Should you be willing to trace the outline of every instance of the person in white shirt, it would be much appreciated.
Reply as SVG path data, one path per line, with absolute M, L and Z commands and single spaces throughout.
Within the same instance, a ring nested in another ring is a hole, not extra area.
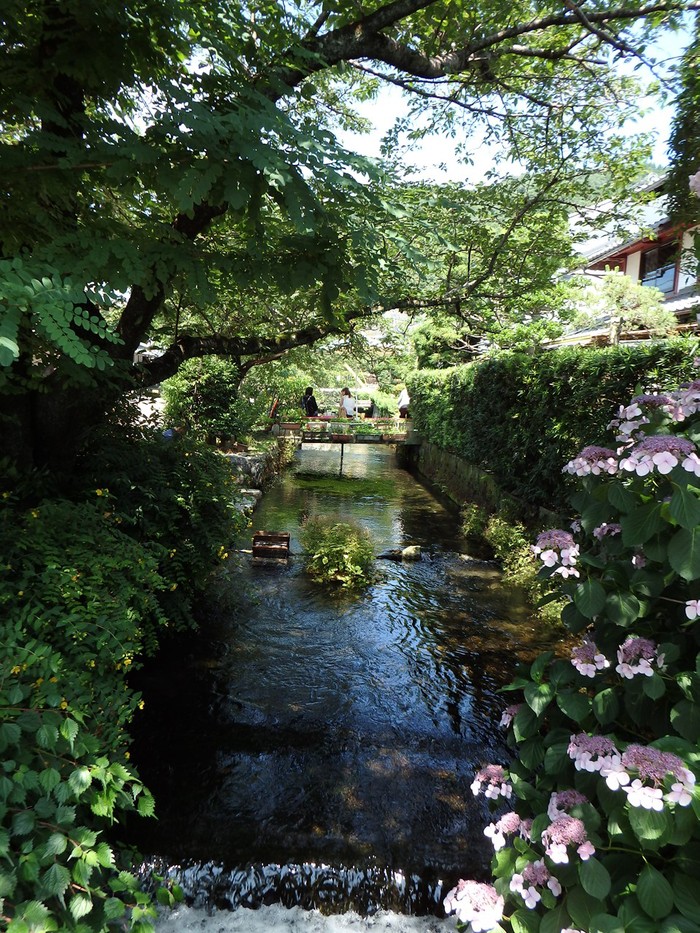
M 349 388 L 344 387 L 341 392 L 341 399 L 339 409 L 339 417 L 356 418 L 356 402 L 351 393 Z
M 397 404 L 400 418 L 406 418 L 408 415 L 410 400 L 409 394 L 406 388 L 403 388 L 399 396 Z

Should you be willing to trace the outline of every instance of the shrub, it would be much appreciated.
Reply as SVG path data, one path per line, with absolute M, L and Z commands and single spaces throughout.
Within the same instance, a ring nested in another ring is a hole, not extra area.
M 336 522 L 327 518 L 311 518 L 306 521 L 302 530 L 301 541 L 306 551 L 306 570 L 313 580 L 320 583 L 329 583 L 349 589 L 365 586 L 370 582 L 374 561 L 373 547 L 368 531 L 357 523 L 345 522 Z
M 535 507 L 564 508 L 570 484 L 562 477 L 561 466 L 586 443 L 601 443 L 619 400 L 637 391 L 640 385 L 650 390 L 660 385 L 675 384 L 691 375 L 689 356 L 697 351 L 697 340 L 680 338 L 644 346 L 595 349 L 561 349 L 543 353 L 534 358 L 525 354 L 505 353 L 465 366 L 442 371 L 420 371 L 408 378 L 413 423 L 423 438 L 489 472 L 504 491 Z
M 507 688 L 523 700 L 508 707 L 502 720 L 516 754 L 507 767 L 491 764 L 479 770 L 471 789 L 500 807 L 485 832 L 494 842 L 493 885 L 462 881 L 448 896 L 445 905 L 473 930 L 557 931 L 696 931 L 700 908 L 700 797 L 695 781 L 700 768 L 700 459 L 700 380 L 678 391 L 638 397 L 617 411 L 617 440 L 610 447 L 586 446 L 565 468 L 579 479 L 581 489 L 572 502 L 581 515 L 571 528 L 543 532 L 536 541 L 544 579 L 556 582 L 567 602 L 561 617 L 568 630 L 583 637 L 567 660 L 544 653 Z
M 222 560 L 235 533 L 244 527 L 245 520 L 236 506 L 239 494 L 228 460 L 208 445 L 188 437 L 166 442 L 158 431 L 134 428 L 130 430 L 106 430 L 94 435 L 79 464 L 78 494 L 95 498 L 96 491 L 122 532 L 147 545 L 158 557 L 158 570 L 167 584 L 158 594 L 159 605 L 171 624 L 191 625 L 193 604 L 206 587 L 212 568 Z
M 165 402 L 164 418 L 170 423 L 186 426 L 190 432 L 206 437 L 211 443 L 216 439 L 224 440 L 244 438 L 249 432 L 261 413 L 248 400 L 239 398 L 240 372 L 235 364 L 227 360 L 214 357 L 186 361 L 175 376 L 163 383 L 162 392 Z

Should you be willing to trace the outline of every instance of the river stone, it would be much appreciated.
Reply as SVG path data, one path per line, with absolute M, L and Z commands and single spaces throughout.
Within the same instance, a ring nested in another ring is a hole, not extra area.
M 411 545 L 413 546 L 408 546 L 402 549 L 401 554 L 402 560 L 409 561 L 416 561 L 421 559 L 421 547 L 417 545 Z

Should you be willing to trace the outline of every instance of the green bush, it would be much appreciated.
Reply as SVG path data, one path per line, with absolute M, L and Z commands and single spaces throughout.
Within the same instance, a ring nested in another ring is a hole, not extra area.
M 158 557 L 158 570 L 168 585 L 158 593 L 159 605 L 171 624 L 191 625 L 193 605 L 206 586 L 213 566 L 220 563 L 237 531 L 244 527 L 245 520 L 236 506 L 239 492 L 227 459 L 210 446 L 188 437 L 165 441 L 160 433 L 147 429 L 114 430 L 110 428 L 94 434 L 78 466 L 78 494 L 87 498 L 97 496 L 122 531 L 150 548 Z
M 213 357 L 187 361 L 172 378 L 163 383 L 162 392 L 165 402 L 164 417 L 167 423 L 186 427 L 189 432 L 203 436 L 211 442 L 245 438 L 261 415 L 258 409 L 246 399 L 239 397 L 240 371 L 235 364 L 227 360 Z
M 128 761 L 128 726 L 143 701 L 129 685 L 128 675 L 155 647 L 164 626 L 192 624 L 193 606 L 243 520 L 235 507 L 236 489 L 227 460 L 212 449 L 188 439 L 166 442 L 160 435 L 119 425 L 92 437 L 77 470 L 70 499 L 48 498 L 45 477 L 5 477 L 0 508 L 0 609 L 3 619 L 0 653 L 0 891 L 3 915 L 12 933 L 41 933 L 55 930 L 104 931 L 116 924 L 140 933 L 151 930 L 155 911 L 121 853 L 106 842 L 106 834 L 127 810 L 151 816 L 154 802 Z M 181 892 L 160 888 L 158 901 L 170 904 Z
M 365 586 L 371 581 L 374 562 L 372 542 L 368 531 L 357 523 L 337 522 L 327 518 L 310 518 L 304 524 L 301 535 L 301 542 L 306 551 L 306 570 L 313 580 L 321 583 L 337 585 L 349 589 Z
M 596 349 L 563 349 L 545 352 L 536 357 L 507 352 L 472 364 L 443 371 L 419 371 L 408 378 L 412 415 L 417 432 L 426 440 L 490 472 L 503 490 L 536 507 L 564 508 L 569 484 L 562 476 L 561 467 L 585 443 L 600 442 L 620 400 L 641 389 L 650 390 L 659 385 L 675 384 L 692 375 L 689 360 L 698 350 L 697 339 L 679 338 L 643 346 Z
M 615 440 L 582 448 L 565 467 L 581 487 L 571 502 L 580 516 L 570 527 L 543 531 L 535 546 L 543 578 L 567 600 L 561 618 L 568 630 L 581 638 L 566 659 L 543 653 L 506 688 L 515 694 L 501 721 L 514 752 L 508 765 L 486 764 L 476 775 L 471 791 L 484 795 L 497 810 L 485 832 L 494 844 L 493 885 L 464 880 L 448 895 L 445 907 L 471 929 L 539 933 L 564 931 L 697 933 L 700 914 L 700 593 L 700 379 L 676 391 L 640 395 L 618 409 Z

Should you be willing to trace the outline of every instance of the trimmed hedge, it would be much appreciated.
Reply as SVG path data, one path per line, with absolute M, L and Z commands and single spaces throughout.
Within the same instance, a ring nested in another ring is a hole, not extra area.
M 693 357 L 699 353 L 698 339 L 685 337 L 630 347 L 611 347 L 596 349 L 566 348 L 544 352 L 537 357 L 509 352 L 467 365 L 446 370 L 421 370 L 409 378 L 413 424 L 423 439 L 453 453 L 491 473 L 503 490 L 534 506 L 562 507 L 570 484 L 562 474 L 562 467 L 587 444 L 604 442 L 607 428 L 621 399 L 693 378 Z

